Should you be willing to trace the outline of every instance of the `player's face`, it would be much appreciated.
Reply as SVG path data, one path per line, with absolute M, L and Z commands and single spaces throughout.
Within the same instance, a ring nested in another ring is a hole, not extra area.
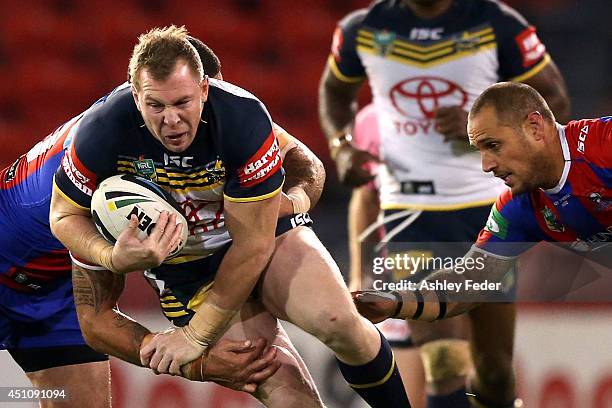
M 511 189 L 514 195 L 537 188 L 539 184 L 538 167 L 545 165 L 542 155 L 542 146 L 524 133 L 524 129 L 501 125 L 498 123 L 494 107 L 484 107 L 478 114 L 468 119 L 468 132 L 470 143 L 480 151 L 483 171 L 492 172 L 497 177 L 503 180 Z
M 146 68 L 139 71 L 140 81 L 140 90 L 132 88 L 134 99 L 148 129 L 155 138 L 169 151 L 179 153 L 185 151 L 194 140 L 200 120 L 204 102 L 206 101 L 208 93 L 208 81 L 206 77 L 200 82 L 198 76 L 185 61 L 179 60 L 174 69 L 166 80 L 155 80 Z

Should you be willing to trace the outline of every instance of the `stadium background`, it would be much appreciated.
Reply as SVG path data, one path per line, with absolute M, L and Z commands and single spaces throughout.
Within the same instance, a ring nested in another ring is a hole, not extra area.
M 275 121 L 310 146 L 326 163 L 328 178 L 323 198 L 313 213 L 317 231 L 345 272 L 347 268 L 345 212 L 349 191 L 337 184 L 317 117 L 317 85 L 327 55 L 336 21 L 349 11 L 368 4 L 367 0 L 316 0 L 289 2 L 266 0 L 241 0 L 211 1 L 129 0 L 118 2 L 99 0 L 1 0 L 0 8 L 0 167 L 9 164 L 64 121 L 83 110 L 126 78 L 127 61 L 138 34 L 154 26 L 185 24 L 191 33 L 210 45 L 221 59 L 225 79 L 253 92 L 266 104 Z M 612 308 L 600 305 L 522 305 L 517 336 L 517 367 L 519 371 L 519 390 L 529 407 L 612 407 L 612 359 L 609 346 L 612 342 Z M 509 0 L 509 4 L 515 7 L 533 24 L 566 78 L 573 106 L 572 116 L 576 118 L 601 116 L 612 112 L 612 2 L 608 0 Z M 243 407 L 252 405 L 250 397 L 213 387 L 160 376 L 113 361 L 114 405 L 118 407 L 190 406 L 209 407 Z M 334 372 L 329 356 L 306 335 L 295 332 L 295 338 L 330 407 L 350 407 L 351 397 Z M 140 277 L 132 276 L 120 304 L 124 310 L 155 328 L 164 327 L 154 295 Z M 0 356 L 0 387 L 26 385 L 27 381 L 5 351 Z M 361 101 L 368 101 L 365 91 Z

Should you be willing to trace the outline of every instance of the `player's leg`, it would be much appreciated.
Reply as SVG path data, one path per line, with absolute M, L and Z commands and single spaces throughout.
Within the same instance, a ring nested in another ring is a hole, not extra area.
M 515 393 L 515 387 L 512 362 L 514 341 L 515 305 L 506 303 L 488 303 L 472 310 L 469 314 L 471 326 L 471 346 L 475 370 L 475 375 L 470 378 L 470 390 L 475 396 L 473 403 L 474 407 L 510 408 L 514 407 Z
M 341 372 L 354 389 L 373 406 L 393 407 L 398 406 L 409 406 L 389 344 L 373 325 L 358 314 L 338 268 L 330 255 L 310 228 L 298 227 L 278 237 L 276 249 L 260 283 L 260 291 L 264 305 L 274 315 L 284 320 L 288 320 L 319 339 L 334 351 L 339 362 Z
M 273 344 L 278 348 L 277 359 L 281 362 L 281 366 L 277 372 L 259 386 L 255 396 L 267 407 L 297 408 L 306 407 L 323 407 L 322 402 L 312 379 L 301 358 L 289 339 L 286 333 L 276 318 L 267 311 L 259 301 L 249 300 L 230 324 L 229 328 L 222 337 L 233 340 L 261 338 L 266 338 L 269 344 Z
M 465 395 L 465 386 L 467 377 L 472 367 L 466 330 L 466 320 L 463 316 L 431 323 L 410 321 L 411 339 L 418 348 L 424 370 L 427 395 L 427 404 L 428 408 L 457 407 L 467 407 L 467 399 Z
M 110 389 L 110 370 L 107 356 L 97 352 L 87 346 L 81 333 L 72 296 L 71 278 L 67 277 L 57 281 L 57 288 L 43 293 L 19 293 L 2 285 L 1 289 L 2 303 L 1 312 L 4 317 L 9 316 L 13 323 L 10 344 L 7 345 L 9 353 L 26 374 L 34 386 L 41 389 L 52 389 L 64 390 L 66 399 L 41 400 L 42 407 L 98 407 L 102 408 L 111 406 Z
M 413 408 L 424 408 L 426 404 L 425 375 L 418 347 L 412 347 L 400 348 L 396 347 L 393 350 L 399 370 L 404 380 L 405 388 Z
M 25 373 L 33 386 L 39 389 L 55 389 L 65 393 L 66 398 L 41 400 L 40 404 L 41 408 L 63 407 L 83 407 L 102 408 L 111 407 L 110 368 L 109 361 L 101 361 L 55 367 Z M 48 349 L 46 353 L 53 353 L 54 349 Z M 14 358 L 15 353 L 11 352 Z
M 388 319 L 376 325 L 387 339 L 392 348 L 396 361 L 397 365 L 402 376 L 406 392 L 413 408 L 422 408 L 426 407 L 426 387 L 424 367 L 421 360 L 419 348 L 414 344 L 407 321 L 399 319 Z

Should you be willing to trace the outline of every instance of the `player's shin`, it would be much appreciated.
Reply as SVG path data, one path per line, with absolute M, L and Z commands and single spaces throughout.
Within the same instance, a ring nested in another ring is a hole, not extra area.
M 432 385 L 436 388 L 442 388 L 447 390 L 442 392 L 438 392 L 428 395 L 427 402 L 428 408 L 469 408 L 470 406 L 466 396 L 465 379 L 468 369 L 471 365 L 471 361 L 469 349 L 467 341 L 458 339 L 442 339 L 424 343 L 420 348 L 427 383 Z
M 379 351 L 374 359 L 365 364 L 356 366 L 346 364 L 338 360 L 339 367 L 342 374 L 351 387 L 369 404 L 373 407 L 383 407 L 387 408 L 402 407 L 411 407 L 404 389 L 404 386 L 391 349 L 385 337 L 380 333 L 381 346 Z

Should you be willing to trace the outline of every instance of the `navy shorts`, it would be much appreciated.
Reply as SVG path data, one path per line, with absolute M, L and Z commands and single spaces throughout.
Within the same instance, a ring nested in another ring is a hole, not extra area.
M 73 299 L 71 278 L 66 278 L 57 283 L 57 287 L 49 292 L 41 293 L 25 293 L 16 291 L 5 286 L 0 286 L 0 348 L 8 350 L 16 361 L 26 372 L 30 372 L 58 366 L 108 360 L 108 356 L 97 352 L 87 346 L 81 332 Z

